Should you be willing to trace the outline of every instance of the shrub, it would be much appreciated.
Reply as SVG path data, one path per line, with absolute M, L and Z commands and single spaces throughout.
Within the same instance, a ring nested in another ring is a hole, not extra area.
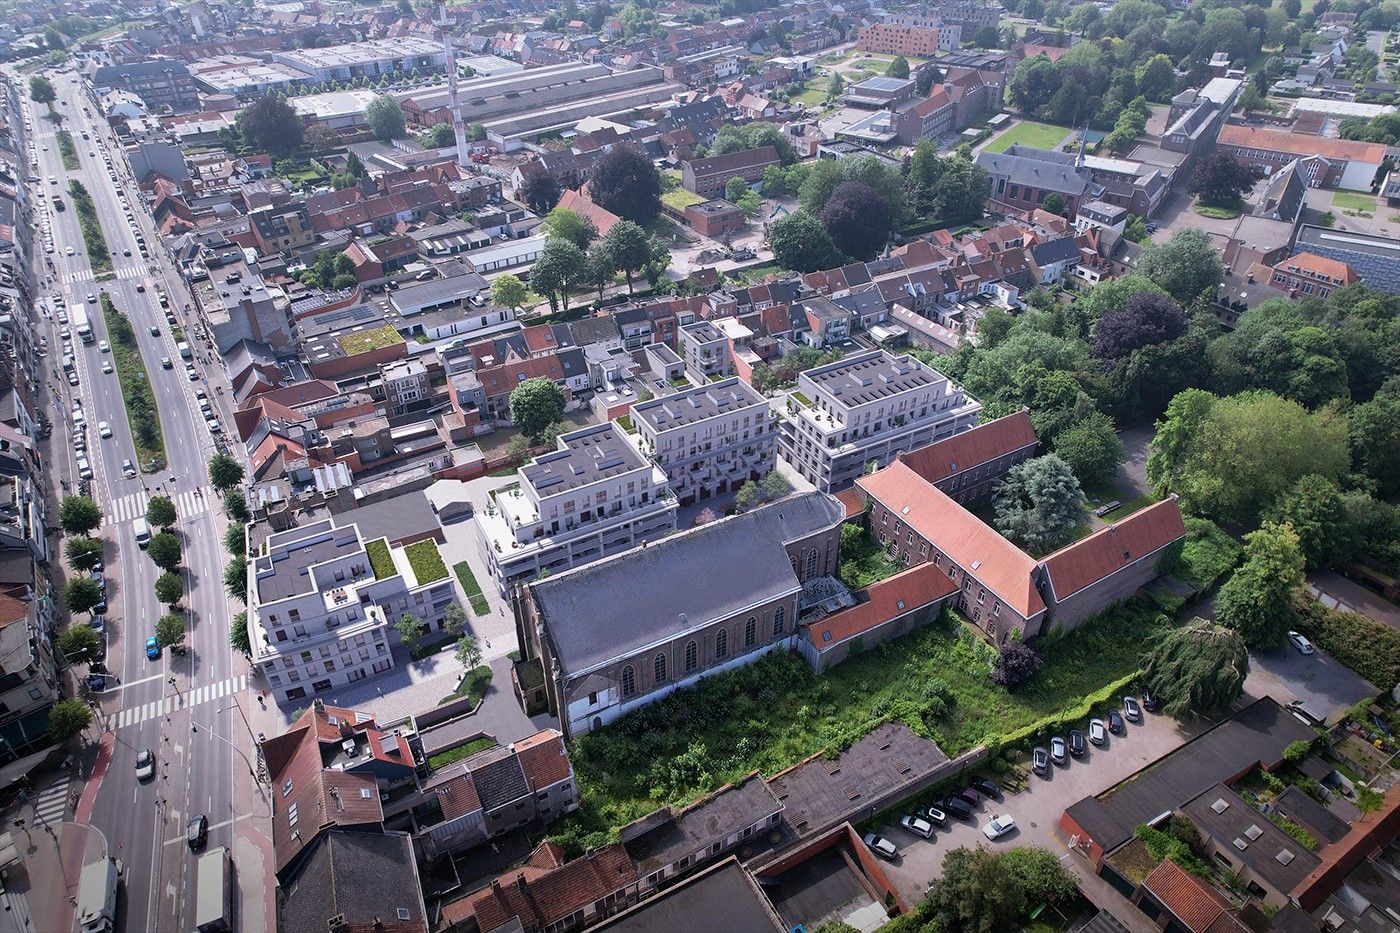
M 1211 521 L 1196 517 L 1186 517 L 1184 521 L 1187 534 L 1185 540 L 1177 544 L 1163 560 L 1160 568 L 1163 574 L 1173 576 L 1199 590 L 1207 590 L 1238 563 L 1242 553 L 1241 545 Z
M 1311 598 L 1299 598 L 1298 629 L 1320 647 L 1346 666 L 1384 692 L 1390 692 L 1400 681 L 1400 631 L 1359 614 L 1326 608 Z
M 993 682 L 1012 690 L 1031 680 L 1039 671 L 1044 663 L 1043 657 L 1025 642 L 1013 639 L 1001 647 L 995 666 L 990 675 Z

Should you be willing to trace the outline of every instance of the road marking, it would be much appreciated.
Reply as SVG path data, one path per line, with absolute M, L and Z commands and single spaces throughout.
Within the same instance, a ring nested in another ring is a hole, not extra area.
M 186 709 L 207 703 L 246 688 L 249 675 L 244 674 L 229 678 L 215 684 L 207 685 L 135 707 L 126 708 L 109 714 L 106 721 L 108 731 L 139 724 L 180 709 Z
M 141 491 L 118 497 L 109 503 L 102 522 L 103 527 L 130 522 L 145 515 L 151 495 L 147 492 Z M 195 490 L 187 490 L 177 493 L 171 498 L 180 519 L 193 519 L 211 510 L 211 502 L 215 501 L 215 492 L 212 486 L 202 486 Z
M 66 813 L 68 801 L 68 782 L 65 778 L 50 785 L 38 794 L 35 799 L 34 808 L 37 816 L 41 821 L 53 824 L 62 821 Z
M 251 814 L 239 814 L 227 820 L 217 823 L 208 825 L 208 831 L 210 835 L 224 828 L 232 826 L 242 820 L 249 818 Z M 167 846 L 179 843 L 186 843 L 186 837 L 182 835 L 178 837 L 167 840 L 162 844 Z M 209 811 L 213 811 L 211 795 L 208 802 Z
M 156 674 L 141 679 L 124 683 L 114 687 L 110 687 L 103 691 L 104 696 L 114 694 L 124 689 L 155 680 L 161 679 L 164 675 Z

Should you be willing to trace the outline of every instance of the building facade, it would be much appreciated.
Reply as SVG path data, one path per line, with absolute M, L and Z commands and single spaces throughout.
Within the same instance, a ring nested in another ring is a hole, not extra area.
M 684 361 L 687 375 L 694 381 L 702 383 L 716 377 L 725 378 L 733 373 L 732 361 L 727 336 L 711 321 L 700 321 L 680 327 L 680 354 Z
M 736 490 L 748 480 L 758 481 L 775 467 L 778 422 L 763 396 L 736 377 L 634 405 L 630 417 L 645 450 L 666 474 L 672 491 L 682 506 Z
M 887 466 L 899 453 L 914 450 L 971 428 L 982 405 L 944 376 L 913 357 L 876 349 L 801 373 L 782 413 L 779 453 L 810 482 L 822 491 L 835 491 L 849 487 L 871 462 Z

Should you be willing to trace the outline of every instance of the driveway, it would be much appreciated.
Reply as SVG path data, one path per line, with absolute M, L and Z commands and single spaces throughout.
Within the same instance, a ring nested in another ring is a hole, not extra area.
M 1163 716 L 1147 714 L 1142 724 L 1128 724 L 1125 736 L 1111 736 L 1107 748 L 1090 748 L 1085 757 L 1055 770 L 1048 779 L 1032 776 L 1028 790 L 977 807 L 973 822 L 950 821 L 948 828 L 936 832 L 932 840 L 923 840 L 892 825 L 879 830 L 902 850 L 898 862 L 884 864 L 890 879 L 909 902 L 921 901 L 930 882 L 940 874 L 944 855 L 953 848 L 983 844 L 1003 848 L 1018 846 L 1039 846 L 1061 855 L 1061 860 L 1079 876 L 1085 893 L 1102 907 L 1113 908 L 1119 919 L 1147 932 L 1155 928 L 1094 872 L 1087 861 L 1068 850 L 1068 840 L 1057 827 L 1064 810 L 1082 798 L 1102 792 L 1175 749 L 1206 727 L 1200 724 L 1182 724 Z M 1019 828 L 998 842 L 987 842 L 980 829 L 996 812 L 1014 816 Z
M 1381 691 L 1318 647 L 1311 656 L 1300 654 L 1292 645 L 1269 650 L 1252 649 L 1249 654 L 1250 672 L 1246 681 L 1246 691 L 1253 695 L 1267 694 L 1285 706 L 1296 705 L 1313 720 L 1331 725 L 1339 721 L 1345 712 L 1361 701 L 1375 698 Z
M 1330 608 L 1353 612 L 1366 616 L 1377 622 L 1400 629 L 1400 607 L 1365 587 L 1331 570 L 1318 570 L 1308 574 L 1309 588 L 1322 604 Z

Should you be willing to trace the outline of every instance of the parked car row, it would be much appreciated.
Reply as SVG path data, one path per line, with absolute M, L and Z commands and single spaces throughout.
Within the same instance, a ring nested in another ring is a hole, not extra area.
M 1096 717 L 1089 720 L 1086 729 L 1073 728 L 1069 730 L 1067 738 L 1058 735 L 1051 738 L 1048 746 L 1038 746 L 1032 750 L 1031 759 L 1032 770 L 1039 775 L 1048 776 L 1053 766 L 1066 766 L 1072 758 L 1083 758 L 1087 753 L 1089 745 L 1103 747 L 1107 745 L 1109 734 L 1123 735 L 1127 732 L 1125 722 L 1142 722 L 1143 710 L 1156 711 L 1156 701 L 1145 688 L 1141 694 L 1141 699 L 1127 694 L 1122 700 L 1122 710 L 1110 709 L 1103 718 Z
M 937 830 L 946 828 L 951 820 L 972 821 L 977 807 L 985 800 L 997 800 L 1001 798 L 1001 788 L 991 779 L 978 777 L 971 780 L 968 786 L 938 799 L 934 804 L 917 809 L 899 819 L 898 824 L 905 831 L 925 839 L 931 839 Z M 892 860 L 899 856 L 899 848 L 890 840 L 876 832 L 864 835 L 864 842 L 876 856 Z M 1015 825 L 1013 818 L 1003 815 L 997 815 L 982 829 L 989 839 L 995 839 L 1011 831 Z

